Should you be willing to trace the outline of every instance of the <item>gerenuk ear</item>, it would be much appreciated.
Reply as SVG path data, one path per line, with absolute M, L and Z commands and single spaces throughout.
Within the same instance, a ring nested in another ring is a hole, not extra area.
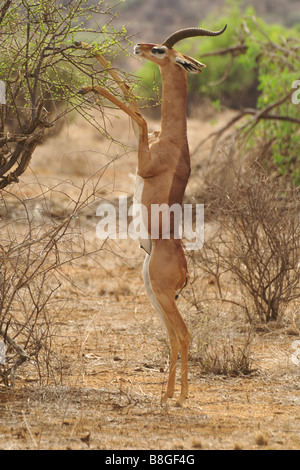
M 177 65 L 181 66 L 183 68 L 189 73 L 197 74 L 202 73 L 202 69 L 206 68 L 206 64 L 201 63 L 190 57 L 185 55 L 181 55 L 176 57 L 175 61 Z

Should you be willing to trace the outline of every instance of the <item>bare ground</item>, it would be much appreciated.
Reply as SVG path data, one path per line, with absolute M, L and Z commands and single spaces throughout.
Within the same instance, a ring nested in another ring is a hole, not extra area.
M 292 346 L 297 337 L 291 335 L 287 324 L 258 329 L 252 345 L 252 374 L 238 377 L 203 375 L 197 361 L 190 360 L 190 395 L 183 408 L 175 407 L 175 398 L 162 407 L 160 400 L 166 383 L 168 367 L 168 351 L 164 332 L 149 303 L 144 290 L 141 274 L 143 254 L 135 241 L 111 243 L 95 257 L 81 260 L 69 270 L 74 284 L 66 283 L 57 295 L 60 300 L 66 299 L 65 306 L 56 322 L 55 350 L 57 355 L 56 373 L 61 378 L 50 385 L 39 385 L 35 371 L 28 366 L 21 370 L 15 389 L 11 391 L 0 388 L 0 449 L 150 449 L 154 450 L 245 449 L 300 449 L 300 366 L 292 361 Z M 91 128 L 82 123 L 72 123 L 59 135 L 50 139 L 38 149 L 34 162 L 18 190 L 22 196 L 31 197 L 56 184 L 59 174 L 60 185 L 52 202 L 52 212 L 57 216 L 62 211 L 71 195 L 76 193 L 74 186 L 119 154 L 120 158 L 110 165 L 102 176 L 102 195 L 109 198 L 132 192 L 136 154 L 107 143 Z M 189 133 L 191 149 L 209 132 L 216 128 L 208 121 L 190 120 Z M 133 146 L 128 120 L 123 120 L 116 125 L 117 133 Z M 86 231 L 86 237 L 96 246 L 100 243 L 96 236 L 94 222 L 89 221 L 91 229 Z M 199 155 L 192 163 L 202 167 L 208 162 Z M 183 297 L 179 302 L 189 324 L 188 311 Z M 228 309 L 223 312 L 220 327 L 225 326 L 229 314 Z M 192 192 L 199 180 L 192 177 L 188 191 Z M 223 114 L 219 125 L 229 116 Z

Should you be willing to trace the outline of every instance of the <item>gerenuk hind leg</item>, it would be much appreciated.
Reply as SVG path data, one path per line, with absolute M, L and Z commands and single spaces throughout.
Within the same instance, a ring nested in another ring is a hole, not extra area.
M 163 402 L 172 397 L 174 393 L 176 368 L 179 350 L 181 354 L 181 391 L 178 403 L 181 406 L 188 395 L 188 356 L 190 337 L 190 333 L 176 305 L 175 298 L 177 291 L 183 286 L 186 281 L 187 272 L 185 256 L 179 240 L 163 240 L 161 239 L 152 241 L 152 250 L 150 255 L 145 262 L 144 273 L 144 277 L 145 283 L 150 300 L 166 326 L 170 343 L 170 364 L 169 375 L 166 393 L 163 397 Z

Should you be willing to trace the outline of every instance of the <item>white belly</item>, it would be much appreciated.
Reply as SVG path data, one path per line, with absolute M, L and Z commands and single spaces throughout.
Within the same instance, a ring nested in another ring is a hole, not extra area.
M 143 189 L 144 185 L 144 181 L 142 177 L 138 175 L 136 175 L 135 188 L 135 194 L 133 199 L 133 203 L 136 204 L 141 204 Z M 139 239 L 140 245 L 149 255 L 151 252 L 151 240 L 149 236 L 147 238 L 143 237 L 143 239 Z M 145 224 L 141 229 L 142 233 L 147 233 L 147 230 Z
M 149 272 L 149 267 L 150 255 L 147 254 L 144 261 L 143 272 L 143 278 L 147 294 L 153 307 L 160 317 L 164 326 L 166 327 L 165 321 L 165 317 L 164 312 L 155 295 L 153 291 L 150 279 Z
M 134 200 L 134 203 L 140 204 L 141 202 L 143 189 L 144 185 L 144 181 L 142 177 L 136 174 L 135 185 L 135 192 L 133 200 Z

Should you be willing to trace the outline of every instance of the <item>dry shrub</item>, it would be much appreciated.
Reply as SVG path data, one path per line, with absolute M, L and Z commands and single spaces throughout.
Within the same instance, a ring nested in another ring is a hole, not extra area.
M 216 293 L 218 289 L 211 275 L 207 275 L 198 260 L 199 252 L 189 252 L 189 268 L 190 280 L 187 287 L 181 294 L 181 310 L 186 318 L 192 335 L 190 354 L 190 359 L 194 364 L 199 366 L 202 375 L 211 374 L 227 376 L 244 376 L 253 373 L 253 362 L 252 349 L 254 337 L 254 329 L 250 326 L 245 326 L 239 317 L 239 310 L 237 306 L 223 301 Z
M 210 312 L 200 311 L 194 319 L 193 337 L 192 341 L 191 358 L 194 363 L 200 366 L 201 374 L 211 374 L 229 376 L 234 376 L 247 375 L 253 373 L 252 343 L 253 345 L 253 330 L 249 329 L 242 331 L 234 325 L 227 314 L 220 309 L 218 312 L 210 309 Z
M 299 188 L 295 188 L 284 178 L 272 178 L 257 160 L 241 159 L 238 154 L 224 159 L 222 164 L 214 165 L 208 172 L 206 182 L 201 193 L 197 197 L 197 202 L 205 201 L 208 215 L 206 222 L 205 244 L 201 251 L 192 255 L 193 261 L 200 269 L 213 278 L 216 287 L 215 295 L 220 299 L 242 308 L 250 322 L 258 319 L 263 322 L 275 321 L 283 317 L 288 307 L 300 300 L 300 266 L 299 262 L 300 246 L 300 197 Z
M 61 321 L 65 321 L 72 300 L 64 297 L 60 291 L 63 283 L 69 282 L 74 284 L 68 273 L 69 267 L 84 256 L 90 256 L 101 249 L 101 245 L 96 247 L 85 239 L 83 229 L 78 221 L 85 212 L 89 214 L 89 206 L 95 203 L 95 194 L 99 191 L 94 180 L 91 190 L 85 182 L 77 198 L 73 200 L 68 196 L 68 203 L 58 218 L 51 217 L 51 204 L 56 192 L 60 198 L 64 188 L 56 185 L 55 190 L 48 190 L 42 195 L 26 200 L 4 190 L 0 196 L 0 318 L 0 341 L 5 344 L 5 356 L 0 363 L 0 383 L 10 387 L 14 386 L 17 371 L 24 365 L 29 366 L 40 383 L 56 383 L 62 379 L 64 361 L 53 347 L 58 337 Z
M 232 376 L 249 374 L 253 371 L 252 348 L 255 338 L 254 334 L 257 322 L 267 322 L 293 318 L 293 327 L 297 322 L 295 316 L 299 313 L 300 287 L 300 265 L 299 261 L 300 247 L 300 207 L 299 190 L 284 178 L 274 178 L 267 160 L 249 155 L 242 157 L 231 147 L 223 147 L 207 165 L 204 180 L 202 173 L 198 193 L 191 202 L 205 203 L 205 245 L 198 251 L 188 251 L 190 282 L 181 295 L 186 303 L 182 310 L 185 314 L 193 334 L 190 354 L 191 360 L 200 365 L 202 373 L 212 373 Z

